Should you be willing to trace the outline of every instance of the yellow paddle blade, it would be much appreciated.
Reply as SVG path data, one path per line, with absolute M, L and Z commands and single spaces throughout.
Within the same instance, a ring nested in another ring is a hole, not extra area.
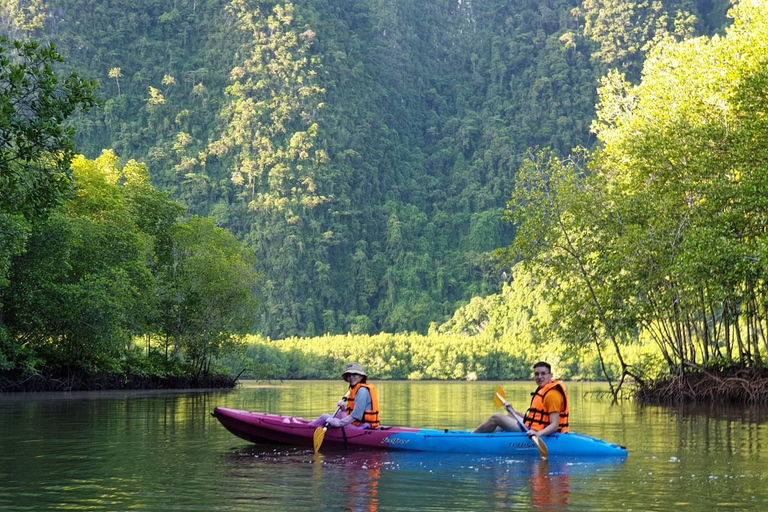
M 495 391 L 493 399 L 494 403 L 497 407 L 503 407 L 506 400 L 505 392 L 501 386 L 498 386 Z
M 317 453 L 319 450 L 324 438 L 327 429 L 327 425 L 323 427 L 318 427 L 315 431 L 313 435 L 313 439 L 314 451 Z
M 327 423 L 322 427 L 318 427 L 315 431 L 313 435 L 313 440 L 314 450 L 316 454 L 319 450 L 321 445 L 328 427 Z M 343 407 L 339 406 L 331 417 L 335 417 L 341 409 Z M 349 396 L 350 390 L 343 397 L 344 400 Z
M 542 459 L 547 459 L 548 457 L 548 449 L 545 444 L 538 436 L 534 436 L 533 439 L 539 451 L 539 453 Z

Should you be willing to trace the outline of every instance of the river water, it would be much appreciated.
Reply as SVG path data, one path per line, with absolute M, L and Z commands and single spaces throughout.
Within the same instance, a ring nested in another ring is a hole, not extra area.
M 551 461 L 465 454 L 350 452 L 316 456 L 308 449 L 248 444 L 230 434 L 210 414 L 215 405 L 309 417 L 332 411 L 345 389 L 342 381 L 290 381 L 266 383 L 246 383 L 234 390 L 20 394 L 0 396 L 0 512 L 64 510 L 189 512 L 194 511 L 484 511 L 509 510 L 606 511 L 768 511 L 768 407 L 675 407 L 639 406 L 627 401 L 615 407 L 599 394 L 605 384 L 569 383 L 572 429 L 629 447 L 627 460 Z M 492 402 L 493 389 L 501 383 L 515 407 L 524 409 L 535 384 L 515 382 L 375 382 L 378 388 L 384 424 L 442 428 L 472 428 L 497 409 Z

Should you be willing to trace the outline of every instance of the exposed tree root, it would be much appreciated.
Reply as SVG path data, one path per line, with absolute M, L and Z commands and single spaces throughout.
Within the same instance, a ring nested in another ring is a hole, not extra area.
M 635 390 L 634 395 L 637 400 L 644 403 L 721 402 L 754 404 L 761 403 L 768 403 L 768 369 L 764 368 L 759 369 L 753 368 L 730 367 L 713 370 L 696 366 L 664 379 L 645 382 L 643 386 L 638 386 Z

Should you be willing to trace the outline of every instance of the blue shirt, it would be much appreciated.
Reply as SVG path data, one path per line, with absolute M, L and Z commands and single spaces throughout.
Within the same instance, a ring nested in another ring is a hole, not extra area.
M 355 406 L 350 415 L 357 421 L 362 421 L 365 411 L 372 409 L 372 403 L 369 391 L 366 387 L 360 387 L 355 396 Z

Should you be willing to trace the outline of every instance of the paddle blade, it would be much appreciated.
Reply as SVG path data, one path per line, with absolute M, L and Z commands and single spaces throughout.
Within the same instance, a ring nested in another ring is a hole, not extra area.
M 504 389 L 500 386 L 498 386 L 495 391 L 493 399 L 494 403 L 497 407 L 503 407 L 507 401 Z M 538 436 L 534 436 L 532 439 L 537 448 L 542 459 L 548 459 L 548 449 L 545 443 Z M 510 413 L 512 413 L 520 426 L 521 431 L 526 432 L 530 430 L 524 423 L 522 419 L 510 406 L 508 409 Z
M 542 459 L 547 459 L 548 457 L 548 449 L 545 443 L 537 436 L 533 436 L 533 440 L 537 447 L 539 451 L 539 453 Z
M 329 427 L 325 426 L 323 427 L 318 427 L 315 431 L 313 437 L 313 441 L 314 451 L 317 453 L 319 450 L 324 438 L 326 430 Z
M 505 392 L 501 386 L 498 386 L 495 391 L 493 399 L 494 403 L 497 407 L 503 407 L 506 400 Z

